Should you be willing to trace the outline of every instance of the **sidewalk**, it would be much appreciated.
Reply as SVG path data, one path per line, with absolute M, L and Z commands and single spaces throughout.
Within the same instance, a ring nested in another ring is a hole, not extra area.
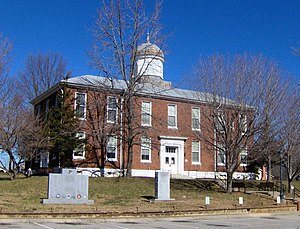
M 0 212 L 0 219 L 37 219 L 37 218 L 42 219 L 62 219 L 66 218 L 81 219 L 94 219 L 125 218 L 131 218 L 136 217 L 140 218 L 157 217 L 165 217 L 188 216 L 192 217 L 195 216 L 224 215 L 248 214 L 267 213 L 292 212 L 297 212 L 297 205 L 286 205 L 284 206 L 261 207 L 253 208 L 246 208 L 238 207 L 234 209 L 211 209 L 178 211 L 174 210 L 174 211 L 133 212 L 82 212 L 78 213 L 66 212 L 62 213 L 52 212 L 30 212 L 6 213 Z

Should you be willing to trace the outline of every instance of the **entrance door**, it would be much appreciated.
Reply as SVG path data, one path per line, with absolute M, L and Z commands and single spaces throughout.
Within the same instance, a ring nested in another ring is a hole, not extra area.
M 164 166 L 164 169 L 172 171 L 171 172 L 171 174 L 177 174 L 178 172 L 178 147 L 172 146 L 165 146 Z
M 160 136 L 160 170 L 166 171 L 170 171 L 171 174 L 184 174 L 184 143 L 187 138 L 182 137 L 164 136 Z

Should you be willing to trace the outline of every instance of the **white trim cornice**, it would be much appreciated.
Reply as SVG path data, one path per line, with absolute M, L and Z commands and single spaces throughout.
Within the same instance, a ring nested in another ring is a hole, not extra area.
M 183 140 L 184 141 L 188 139 L 188 137 L 184 137 L 172 136 L 159 136 L 159 139 L 163 139 L 174 140 Z

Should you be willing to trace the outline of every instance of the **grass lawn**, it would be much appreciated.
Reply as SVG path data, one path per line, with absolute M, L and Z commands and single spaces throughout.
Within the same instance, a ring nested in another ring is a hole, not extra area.
M 150 202 L 148 199 L 155 196 L 154 179 L 150 178 L 89 178 L 89 199 L 95 201 L 95 205 L 44 205 L 40 203 L 41 198 L 47 198 L 47 194 L 48 176 L 35 176 L 28 178 L 20 176 L 15 180 L 10 180 L 4 175 L 0 175 L 0 211 L 3 212 L 105 212 L 152 211 L 185 210 L 197 210 L 205 208 L 204 201 L 205 197 L 209 195 L 211 204 L 209 206 L 210 209 L 216 209 L 233 208 L 238 207 L 238 197 L 244 197 L 244 203 L 243 207 L 250 207 L 273 206 L 276 202 L 270 197 L 245 194 L 241 192 L 235 192 L 228 194 L 210 182 L 198 180 L 171 180 L 171 198 L 175 199 L 174 201 L 160 202 Z

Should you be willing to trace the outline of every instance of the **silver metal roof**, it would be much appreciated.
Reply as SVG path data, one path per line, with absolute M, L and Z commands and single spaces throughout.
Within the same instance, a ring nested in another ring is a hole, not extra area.
M 212 102 L 214 97 L 210 94 L 201 92 L 176 88 L 168 87 L 163 86 L 149 83 L 138 84 L 138 86 L 136 89 L 137 93 L 145 96 L 158 97 L 166 97 L 175 99 L 190 100 L 197 102 Z M 99 87 L 112 89 L 119 90 L 126 90 L 126 81 L 114 79 L 112 80 L 104 77 L 89 75 L 82 76 L 71 78 L 66 81 L 62 81 L 72 85 L 76 86 L 95 87 Z
M 195 91 L 176 88 L 171 87 L 171 83 L 160 79 L 158 81 L 154 79 L 153 83 L 148 82 L 144 83 L 138 84 L 136 88 L 136 94 L 141 96 L 159 98 L 173 100 L 188 101 L 196 103 L 212 103 L 217 101 L 218 103 L 237 106 L 238 104 L 232 100 L 227 98 L 219 97 L 215 97 L 211 94 L 203 92 L 199 92 Z M 60 84 L 67 84 L 74 87 L 81 87 L 101 89 L 110 90 L 122 91 L 127 89 L 126 82 L 123 80 L 113 79 L 109 79 L 109 78 L 91 75 L 84 75 L 70 78 L 66 80 L 63 80 L 30 102 L 33 104 L 37 104 L 37 103 L 53 93 L 58 89 Z

